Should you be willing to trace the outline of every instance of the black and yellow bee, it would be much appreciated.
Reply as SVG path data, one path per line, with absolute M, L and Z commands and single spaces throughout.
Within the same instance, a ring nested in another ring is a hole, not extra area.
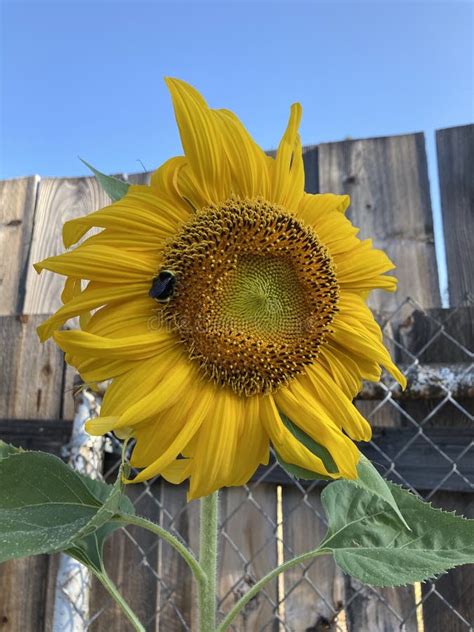
M 149 293 L 150 297 L 161 303 L 167 303 L 173 296 L 176 284 L 176 278 L 173 272 L 166 270 L 161 270 L 154 279 Z

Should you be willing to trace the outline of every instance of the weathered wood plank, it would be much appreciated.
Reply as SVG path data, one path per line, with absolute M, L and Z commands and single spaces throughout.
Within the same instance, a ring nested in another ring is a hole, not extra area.
M 472 249 L 474 186 L 472 175 L 474 171 L 474 125 L 437 132 L 438 161 L 443 219 L 445 234 L 448 269 L 448 285 L 450 292 L 450 305 L 454 308 L 466 299 L 466 293 L 471 292 L 472 305 L 473 271 L 472 257 L 467 255 Z M 429 596 L 423 606 L 425 628 L 433 632 L 451 631 L 460 632 L 474 626 L 474 607 L 472 598 L 474 583 L 474 564 L 453 570 L 435 582 L 434 587 L 438 594 L 430 591 L 430 586 L 422 585 L 424 597 Z M 440 345 L 433 344 L 422 354 L 427 361 L 461 360 L 466 357 L 466 350 L 470 351 L 471 361 L 474 341 L 472 314 L 466 311 L 454 314 L 443 327 L 463 348 L 445 336 Z M 434 505 L 468 516 L 474 516 L 474 503 L 472 495 L 437 492 L 428 495 Z M 460 403 L 472 407 L 465 412 L 449 403 L 443 416 L 436 416 L 432 423 L 450 426 L 451 432 L 459 432 L 457 428 L 466 426 L 466 418 L 470 415 L 468 423 L 472 428 L 473 410 L 471 401 Z M 467 460 L 472 460 L 472 450 L 461 461 L 459 467 L 461 471 Z
M 166 543 L 161 541 L 158 572 L 159 577 L 158 590 L 158 611 L 156 632 L 185 632 L 196 629 L 198 625 L 196 604 L 197 600 L 196 586 L 189 568 L 182 558 Z M 160 520 L 160 525 L 182 538 L 191 548 L 197 556 L 199 552 L 199 501 L 186 502 L 186 485 L 176 486 L 161 480 L 159 498 L 162 509 Z
M 393 313 L 407 297 L 411 296 L 426 307 L 439 305 L 440 301 L 426 157 L 423 133 L 403 136 L 348 141 L 319 145 L 319 183 L 321 192 L 344 193 L 351 195 L 351 205 L 347 215 L 360 230 L 360 238 L 373 238 L 374 245 L 384 250 L 397 266 L 398 292 L 392 295 L 381 291 L 372 292 L 368 304 L 374 309 Z M 345 602 L 351 605 L 347 623 L 351 631 L 356 632 L 368 609 L 372 613 L 371 632 L 383 632 L 393 628 L 394 616 L 403 619 L 415 606 L 412 588 L 399 591 L 382 589 L 368 593 L 360 593 L 358 583 L 347 577 Z M 398 427 L 403 425 L 403 419 L 396 409 L 388 404 L 381 407 L 369 402 L 359 402 L 358 407 L 373 425 Z M 385 329 L 391 336 L 398 323 L 393 318 Z
M 377 589 L 361 584 L 356 580 L 346 577 L 346 583 L 354 598 L 346 607 L 346 620 L 349 630 L 368 632 L 374 630 L 380 630 L 384 632 L 400 631 L 407 632 L 419 632 L 418 628 L 416 611 L 413 606 L 414 600 L 412 587 L 390 588 Z
M 61 393 L 64 371 L 63 354 L 51 340 L 41 345 L 36 334 L 36 326 L 46 318 L 42 316 L 0 316 L 0 346 L 2 350 L 0 357 L 0 418 L 25 418 L 48 419 L 61 417 L 62 397 Z
M 0 419 L 0 439 L 15 446 L 30 450 L 38 450 L 48 452 L 59 456 L 61 453 L 61 448 L 68 443 L 71 435 L 72 426 L 72 422 L 68 420 L 56 419 L 50 419 L 46 420 L 38 419 L 7 418 L 5 419 Z
M 64 277 L 44 270 L 39 276 L 32 267 L 32 264 L 50 256 L 61 254 L 64 250 L 62 239 L 62 226 L 65 221 L 84 215 L 107 205 L 111 202 L 94 177 L 83 177 L 81 178 L 44 178 L 39 184 L 32 241 L 26 283 L 25 301 L 23 311 L 28 314 L 49 313 L 56 311 L 61 305 L 60 298 L 64 283 Z
M 277 499 L 276 488 L 273 484 L 260 483 L 249 487 L 249 492 L 245 487 L 224 489 L 221 495 L 221 508 L 220 519 L 222 526 L 221 532 L 220 571 L 220 610 L 226 614 L 239 598 L 260 578 L 277 565 L 277 548 L 276 535 L 277 513 Z M 252 599 L 233 624 L 233 630 L 240 632 L 248 632 L 263 630 L 270 632 L 278 630 L 278 624 L 275 612 L 278 602 L 277 582 L 272 582 L 258 595 Z
M 397 294 L 374 292 L 369 302 L 372 308 L 394 311 L 405 297 L 411 296 L 426 308 L 440 304 L 427 166 L 423 133 L 409 135 L 321 144 L 319 148 L 319 176 L 321 192 L 344 193 L 351 195 L 351 205 L 347 215 L 360 230 L 360 238 L 373 238 L 374 246 L 383 249 L 392 259 L 397 266 L 395 273 L 399 281 Z
M 423 596 L 426 600 L 423 605 L 423 615 L 425 630 L 431 632 L 463 632 L 474 629 L 474 565 L 466 565 L 450 571 L 434 583 L 427 583 L 422 585 Z M 474 494 L 455 494 L 444 492 L 437 492 L 432 498 L 433 505 L 438 506 L 447 511 L 453 511 L 468 518 L 474 518 Z
M 284 606 L 286 627 L 295 632 L 302 632 L 307 629 L 313 630 L 334 629 L 331 624 L 343 607 L 344 595 L 344 579 L 342 573 L 335 564 L 331 556 L 324 556 L 313 560 L 311 564 L 290 568 L 284 575 Z M 282 491 L 284 557 L 288 559 L 317 547 L 326 533 L 325 514 L 321 504 L 320 491 L 314 487 L 306 492 L 292 485 L 285 486 Z
M 448 287 L 451 305 L 457 305 L 468 299 L 472 305 L 474 298 L 474 260 L 472 253 L 474 226 L 474 124 L 438 130 L 436 134 L 439 178 L 447 261 L 449 273 L 448 278 Z
M 25 275 L 32 233 L 34 213 L 39 176 L 29 177 L 0 181 L 0 315 L 21 313 L 23 298 Z
M 0 625 L 3 632 L 46 632 L 45 624 L 48 612 L 48 604 L 52 601 L 48 598 L 50 558 L 46 555 L 41 555 L 0 563 Z

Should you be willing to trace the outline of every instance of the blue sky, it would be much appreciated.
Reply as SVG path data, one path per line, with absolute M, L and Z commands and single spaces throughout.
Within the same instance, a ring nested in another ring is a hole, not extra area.
M 78 154 L 105 171 L 140 171 L 139 157 L 149 170 L 181 149 L 163 76 L 170 75 L 186 79 L 202 91 L 212 106 L 230 108 L 237 113 L 264 148 L 275 147 L 286 121 L 290 102 L 300 100 L 304 110 L 301 132 L 304 144 L 341 139 L 424 131 L 431 137 L 434 129 L 471 122 L 473 115 L 473 91 L 472 4 L 465 2 L 269 2 L 112 2 L 27 2 L 6 0 L 2 6 L 2 65 L 1 178 L 37 173 L 47 176 L 79 175 L 87 172 L 77 158 Z
M 466 1 L 399 1 L 304 2 L 284 0 L 202 2 L 195 0 L 132 2 L 105 0 L 93 2 L 64 0 L 54 2 L 2 0 L 1 67 L 0 179 L 37 173 L 42 176 L 73 176 L 88 173 L 76 156 L 80 155 L 104 172 L 140 172 L 140 160 L 149 170 L 182 151 L 163 77 L 168 75 L 186 79 L 203 92 L 212 107 L 226 107 L 236 112 L 260 144 L 267 149 L 275 147 L 287 121 L 289 103 L 298 100 L 303 104 L 302 144 L 421 131 L 426 133 L 441 287 L 444 291 L 446 276 L 436 177 L 434 129 L 470 123 L 474 119 L 473 38 L 473 3 Z

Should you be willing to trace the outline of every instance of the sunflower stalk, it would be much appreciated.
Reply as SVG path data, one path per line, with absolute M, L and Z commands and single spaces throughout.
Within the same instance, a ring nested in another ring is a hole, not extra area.
M 206 576 L 205 582 L 198 585 L 199 603 L 199 628 L 200 632 L 213 632 L 216 628 L 216 589 L 218 534 L 218 514 L 219 510 L 218 491 L 208 496 L 203 497 L 200 502 L 200 540 L 199 563 Z

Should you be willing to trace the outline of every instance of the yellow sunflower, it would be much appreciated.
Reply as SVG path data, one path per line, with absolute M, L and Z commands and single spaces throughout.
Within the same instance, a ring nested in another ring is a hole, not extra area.
M 112 379 L 103 401 L 101 416 L 87 423 L 87 430 L 95 436 L 109 432 L 136 440 L 130 463 L 141 470 L 134 479 L 135 483 L 160 475 L 175 483 L 190 478 L 189 498 L 201 497 L 221 487 L 245 484 L 260 464 L 268 463 L 270 446 L 288 463 L 331 478 L 356 478 L 360 453 L 353 441 L 370 439 L 371 428 L 352 403 L 364 380 L 379 381 L 382 365 L 404 386 L 405 381 L 383 345 L 381 332 L 365 302 L 371 289 L 396 290 L 396 278 L 383 274 L 394 267 L 387 255 L 355 237 L 358 231 L 344 215 L 349 203 L 348 195 L 305 194 L 301 143 L 298 131 L 302 106 L 294 104 L 275 158 L 265 155 L 231 111 L 210 109 L 197 90 L 177 79 L 167 79 L 185 155 L 171 158 L 153 173 L 150 186 L 130 186 L 124 198 L 101 210 L 65 223 L 63 232 L 65 248 L 73 246 L 94 226 L 103 229 L 70 251 L 35 264 L 37 271 L 47 269 L 66 276 L 62 307 L 38 328 L 42 340 L 53 337 L 87 384 Z M 297 439 L 301 431 L 323 449 L 328 458 L 320 457 Z M 58 331 L 68 319 L 80 316 L 81 330 Z

